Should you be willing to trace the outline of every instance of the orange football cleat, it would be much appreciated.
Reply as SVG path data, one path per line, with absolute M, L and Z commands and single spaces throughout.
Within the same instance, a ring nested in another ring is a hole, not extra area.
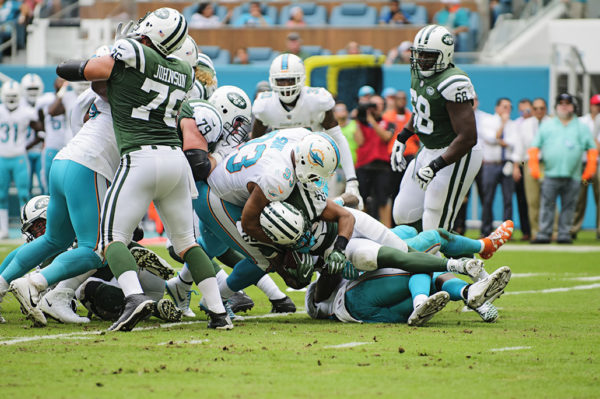
M 504 244 L 510 239 L 513 233 L 514 228 L 514 224 L 512 220 L 506 220 L 494 231 L 487 237 L 483 238 L 482 240 L 484 243 L 484 249 L 480 254 L 480 258 L 487 259 L 491 258 L 494 253 Z

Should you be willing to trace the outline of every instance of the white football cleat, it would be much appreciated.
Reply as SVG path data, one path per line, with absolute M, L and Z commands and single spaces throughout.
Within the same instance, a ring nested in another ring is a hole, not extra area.
M 182 316 L 192 318 L 197 315 L 190 309 L 190 302 L 192 291 L 191 289 L 192 285 L 183 283 L 179 277 L 177 276 L 170 279 L 165 282 L 165 288 L 168 294 L 172 299 L 178 309 L 182 311 Z
M 486 322 L 491 323 L 496 321 L 498 317 L 498 310 L 490 301 L 486 301 L 484 304 L 474 310 L 476 311 L 482 319 L 482 320 Z
M 468 307 L 475 310 L 481 306 L 486 302 L 492 302 L 499 297 L 510 280 L 511 276 L 511 269 L 507 266 L 503 266 L 485 278 L 468 286 L 467 299 L 466 303 Z
M 90 323 L 90 319 L 86 317 L 82 317 L 77 314 L 72 307 L 75 295 L 74 290 L 67 288 L 55 288 L 42 297 L 39 308 L 44 314 L 60 322 L 68 324 Z
M 26 276 L 12 281 L 10 285 L 10 290 L 20 303 L 21 312 L 29 319 L 33 321 L 35 327 L 42 327 L 47 325 L 47 320 L 43 313 L 38 306 L 40 289 L 36 288 L 30 278 L 30 274 Z
M 432 318 L 435 314 L 443 309 L 450 300 L 450 295 L 444 291 L 440 291 L 428 297 L 423 303 L 413 310 L 406 323 L 411 326 L 421 326 Z

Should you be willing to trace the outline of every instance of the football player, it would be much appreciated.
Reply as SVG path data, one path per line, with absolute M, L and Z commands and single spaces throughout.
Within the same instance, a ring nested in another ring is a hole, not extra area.
M 301 59 L 294 54 L 282 54 L 275 58 L 270 66 L 269 79 L 272 91 L 261 92 L 253 103 L 253 112 L 255 120 L 252 130 L 252 138 L 260 137 L 266 132 L 268 128 L 277 129 L 300 127 L 309 128 L 313 131 L 325 132 L 333 138 L 339 149 L 341 157 L 340 163 L 346 178 L 346 192 L 353 194 L 359 199 L 359 209 L 363 208 L 363 202 L 358 189 L 358 184 L 349 145 L 338 124 L 333 113 L 335 102 L 331 94 L 325 88 L 310 87 L 304 86 L 305 80 L 305 68 Z
M 2 86 L 0 96 L 2 103 L 0 107 L 0 239 L 7 238 L 9 233 L 8 207 L 10 183 L 14 180 L 16 186 L 21 208 L 27 202 L 29 195 L 29 163 L 27 158 L 26 145 L 28 129 L 43 130 L 38 120 L 38 116 L 31 106 L 21 104 L 21 89 L 19 83 L 14 81 L 7 81 Z
M 458 211 L 481 165 L 482 155 L 478 145 L 474 113 L 471 105 L 476 93 L 468 75 L 453 65 L 454 41 L 452 34 L 443 26 L 429 25 L 417 32 L 411 52 L 411 102 L 415 111 L 394 144 L 391 159 L 392 169 L 399 173 L 407 167 L 403 156 L 406 141 L 412 134 L 417 134 L 424 147 L 417 157 L 411 161 L 401 183 L 399 192 L 394 202 L 393 215 L 396 224 L 411 224 L 422 220 L 422 230 L 439 228 L 450 229 Z
M 108 100 L 113 110 L 113 124 L 121 158 L 121 163 L 105 201 L 102 217 L 102 251 L 125 295 L 125 307 L 120 318 L 111 326 L 109 330 L 129 331 L 152 311 L 153 299 L 144 295 L 136 273 L 137 267 L 135 260 L 127 248 L 135 229 L 152 201 L 156 205 L 176 253 L 188 264 L 198 287 L 206 300 L 209 311 L 209 328 L 224 329 L 233 328 L 221 300 L 212 263 L 195 241 L 192 214 L 192 175 L 189 164 L 181 148 L 181 141 L 177 133 L 176 117 L 182 103 L 193 84 L 192 66 L 176 57 L 168 57 L 183 44 L 187 37 L 187 22 L 177 10 L 170 8 L 160 8 L 144 16 L 131 31 L 132 22 L 128 23 L 119 33 L 111 55 L 82 61 L 67 61 L 57 67 L 57 74 L 71 81 L 107 81 Z
M 33 176 L 35 175 L 42 191 L 43 191 L 41 168 L 41 157 L 43 146 L 43 137 L 45 133 L 41 131 L 37 132 L 29 127 L 26 147 L 30 168 L 30 181 L 29 181 L 30 191 L 33 188 Z M 34 73 L 29 73 L 24 75 L 20 82 L 23 95 L 22 102 L 31 107 L 39 114 L 41 106 L 40 101 L 44 91 L 44 86 L 40 76 Z M 31 191 L 30 196 L 32 196 Z

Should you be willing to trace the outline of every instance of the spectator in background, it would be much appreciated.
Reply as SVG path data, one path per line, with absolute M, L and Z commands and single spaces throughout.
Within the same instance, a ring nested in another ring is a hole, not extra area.
M 304 13 L 302 8 L 298 6 L 293 6 L 290 11 L 290 15 L 289 20 L 285 23 L 286 27 L 303 27 L 307 25 L 304 19 Z
M 358 92 L 358 97 L 357 102 L 359 105 L 363 103 L 368 103 L 373 95 L 375 94 L 375 91 L 371 86 L 367 85 L 363 85 L 365 86 L 361 86 Z M 355 108 L 351 111 L 350 116 L 352 119 L 356 119 L 357 117 L 358 108 Z
M 570 18 L 577 19 L 585 18 L 586 14 L 587 4 L 587 0 L 561 0 L 566 4 L 567 10 L 566 17 Z
M 267 91 L 271 91 L 271 87 L 269 82 L 265 80 L 261 81 L 259 81 L 256 85 L 255 89 L 254 100 L 255 100 L 260 93 Z
M 215 28 L 220 27 L 228 22 L 231 17 L 232 12 L 233 11 L 229 10 L 223 20 L 219 20 L 218 16 L 214 14 L 214 6 L 209 2 L 202 2 L 198 4 L 197 11 L 193 14 L 189 22 L 189 28 L 195 29 L 208 28 Z
M 349 118 L 349 113 L 346 105 L 341 102 L 337 102 L 334 108 L 333 113 L 336 120 L 348 142 L 354 165 L 356 163 L 357 157 L 356 153 L 358 146 L 355 140 L 355 133 L 357 129 L 357 125 L 356 121 Z
M 572 238 L 575 238 L 582 226 L 587 206 L 587 201 L 588 187 L 591 182 L 594 198 L 596 205 L 596 238 L 600 240 L 600 173 L 597 171 L 591 179 L 582 181 L 580 192 L 575 212 L 575 215 L 571 232 Z M 595 120 L 600 118 L 600 94 L 596 94 L 590 98 L 590 113 L 583 116 L 578 119 L 587 126 L 592 133 L 592 137 L 596 142 L 597 138 L 594 135 Z M 583 167 L 585 168 L 587 161 L 587 157 L 584 157 L 584 163 Z M 598 145 L 598 149 L 600 149 L 600 145 Z
M 557 242 L 567 244 L 573 243 L 570 232 L 581 180 L 588 180 L 596 173 L 598 151 L 589 131 L 588 126 L 580 121 L 575 114 L 575 106 L 573 97 L 567 93 L 561 93 L 556 100 L 556 116 L 542 124 L 528 151 L 530 170 L 533 178 L 538 179 L 542 176 L 539 165 L 540 152 L 544 165 L 544 179 L 542 183 L 540 215 L 538 236 L 531 243 L 541 244 L 550 242 L 557 197 L 561 198 L 561 208 L 559 216 Z M 588 163 L 582 173 L 581 157 L 587 152 Z
M 238 64 L 245 65 L 250 64 L 249 57 L 247 50 L 247 48 L 243 47 L 241 47 L 236 50 L 235 56 L 233 60 L 233 64 Z
M 355 140 L 358 147 L 357 152 L 356 171 L 361 195 L 365 200 L 366 211 L 373 217 L 379 220 L 387 226 L 391 228 L 391 191 L 390 178 L 392 173 L 388 148 L 388 143 L 392 139 L 395 128 L 394 124 L 382 119 L 382 115 L 384 107 L 384 100 L 379 96 L 373 95 L 368 103 L 359 104 L 357 119 L 358 128 L 355 135 Z
M 391 0 L 388 4 L 389 8 L 388 12 L 381 16 L 379 23 L 381 25 L 396 25 L 409 24 L 411 23 L 407 15 L 404 14 L 400 8 L 400 0 Z
M 310 55 L 302 50 L 302 40 L 300 36 L 297 32 L 292 32 L 287 35 L 286 48 L 285 52 L 296 55 L 303 60 L 307 58 Z
M 21 2 L 17 1 L 9 0 L 0 0 L 0 25 L 9 22 L 13 22 L 17 23 L 20 17 L 20 12 Z M 0 44 L 5 42 L 9 40 L 14 27 L 10 24 L 5 24 L 0 27 Z M 0 59 L 2 58 L 2 54 L 0 54 Z M 15 31 L 14 34 L 18 34 Z
M 354 55 L 361 54 L 360 47 L 360 46 L 356 41 L 352 41 L 348 43 L 345 48 L 347 54 L 350 55 Z
M 497 185 L 501 184 L 503 200 L 503 220 L 512 220 L 512 198 L 514 190 L 514 183 L 512 175 L 513 167 L 510 161 L 511 144 L 507 140 L 507 126 L 510 122 L 510 115 L 512 108 L 511 101 L 507 98 L 501 98 L 496 101 L 495 114 L 486 120 L 482 127 L 480 134 L 483 145 L 483 160 L 481 169 L 482 177 L 482 215 L 481 236 L 486 238 L 493 230 L 493 214 L 492 207 Z
M 264 27 L 268 26 L 273 25 L 273 21 L 267 16 L 263 15 L 260 2 L 254 1 L 249 4 L 249 12 L 244 14 L 240 15 L 236 21 L 234 21 L 233 26 L 239 27 L 243 26 L 250 27 Z
M 399 64 L 409 64 L 411 56 L 411 48 L 413 44 L 411 41 L 403 41 L 400 45 L 391 49 L 388 53 L 385 63 L 386 65 Z
M 391 87 L 386 87 L 382 92 L 382 96 L 384 99 L 385 103 L 385 107 L 384 114 L 390 110 L 394 110 L 395 108 L 395 99 L 397 91 L 395 88 Z
M 494 26 L 496 22 L 498 17 L 503 14 L 512 13 L 512 0 L 490 0 L 490 27 Z
M 469 31 L 470 15 L 469 9 L 461 7 L 460 0 L 440 0 L 444 4 L 444 8 L 436 13 L 433 18 L 433 23 L 444 26 L 453 34 L 456 39 L 460 33 L 465 33 Z M 462 49 L 458 48 L 458 39 L 456 42 L 456 47 L 455 51 L 465 51 Z

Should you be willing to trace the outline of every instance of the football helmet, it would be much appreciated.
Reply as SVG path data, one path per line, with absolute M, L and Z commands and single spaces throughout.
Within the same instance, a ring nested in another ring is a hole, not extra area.
M 295 174 L 298 180 L 306 190 L 313 191 L 323 189 L 328 178 L 333 175 L 338 166 L 340 160 L 340 156 L 338 147 L 332 139 L 323 134 L 316 133 L 306 134 L 294 149 Z
M 40 195 L 30 199 L 24 206 L 21 211 L 21 225 L 22 223 L 21 231 L 25 236 L 27 241 L 30 242 L 45 233 L 46 225 L 46 217 L 47 209 L 50 197 L 47 195 Z
M 44 85 L 42 80 L 39 75 L 33 73 L 29 73 L 24 75 L 20 83 L 23 94 L 28 103 L 32 106 L 34 106 L 37 99 L 44 91 Z
M 19 83 L 11 80 L 6 82 L 2 85 L 0 97 L 2 102 L 11 111 L 15 110 L 19 104 L 21 95 L 21 91 Z
M 147 14 L 139 20 L 132 32 L 133 37 L 139 37 L 146 36 L 153 44 L 156 49 L 165 56 L 172 53 L 183 45 L 188 34 L 188 28 L 186 20 L 180 12 L 172 8 L 163 7 Z
M 260 215 L 260 223 L 263 230 L 268 237 L 276 244 L 286 246 L 295 244 L 301 237 L 308 228 L 308 222 L 303 213 L 293 206 L 287 203 L 276 201 L 268 204 L 263 210 Z
M 454 37 L 445 27 L 438 25 L 428 25 L 420 30 L 415 37 L 413 45 L 411 48 L 411 56 L 410 60 L 411 70 L 415 71 L 425 77 L 429 77 L 448 68 L 452 62 L 454 50 Z
M 223 134 L 222 139 L 230 146 L 236 146 L 247 140 L 250 132 L 252 119 L 251 102 L 246 93 L 241 89 L 235 86 L 226 85 L 219 88 L 211 95 L 208 101 L 220 112 L 223 122 Z
M 274 59 L 270 67 L 269 76 L 269 80 L 272 90 L 277 93 L 280 99 L 284 103 L 292 103 L 299 95 L 305 82 L 305 68 L 303 62 L 298 56 L 291 54 L 281 54 Z
M 187 62 L 194 70 L 197 64 L 198 53 L 198 49 L 196 43 L 192 37 L 188 35 L 183 44 L 180 48 L 173 52 L 172 55 L 177 57 L 183 61 Z

